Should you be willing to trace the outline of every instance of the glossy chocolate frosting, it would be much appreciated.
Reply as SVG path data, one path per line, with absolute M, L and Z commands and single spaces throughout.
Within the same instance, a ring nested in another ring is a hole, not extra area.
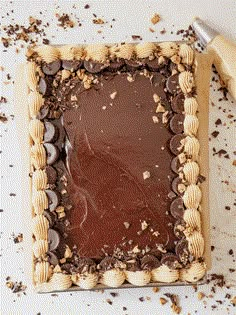
M 166 105 L 168 111 L 168 101 L 165 86 L 166 78 L 159 73 L 153 73 L 151 77 L 147 77 L 137 71 L 133 76 L 134 80 L 127 80 L 128 73 L 105 73 L 99 77 L 99 82 L 86 91 L 78 79 L 72 79 L 60 85 L 57 91 L 58 98 L 68 109 L 63 114 L 63 124 L 67 135 L 66 148 L 66 162 L 69 173 L 68 184 L 67 188 L 73 208 L 66 214 L 70 224 L 67 231 L 68 237 L 66 241 L 69 246 L 76 245 L 81 256 L 98 259 L 104 257 L 104 253 L 112 254 L 118 248 L 125 253 L 131 250 L 146 250 L 158 256 L 160 245 L 168 251 L 174 251 L 176 238 L 173 231 L 173 226 L 176 220 L 169 214 L 170 206 L 173 196 L 171 183 L 175 175 L 171 170 L 171 161 L 173 156 L 168 147 L 172 133 L 162 121 L 161 114 L 156 113 L 157 104 L 152 95 L 157 94 Z

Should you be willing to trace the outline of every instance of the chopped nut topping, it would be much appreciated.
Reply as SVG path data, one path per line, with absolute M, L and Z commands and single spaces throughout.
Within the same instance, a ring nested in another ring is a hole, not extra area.
M 157 237 L 161 234 L 157 231 L 153 232 L 152 235 L 155 235 L 153 236 Z
M 171 310 L 172 309 L 174 313 L 179 314 L 180 314 L 181 310 L 181 307 L 180 307 L 173 303 L 171 306 Z
M 159 22 L 161 18 L 159 14 L 157 13 L 155 13 L 151 19 L 151 23 L 154 25 L 158 23 Z
M 117 94 L 117 91 L 114 91 L 111 95 L 110 93 L 110 97 L 113 101 L 114 100 Z
M 143 179 L 145 180 L 149 178 L 150 178 L 150 172 L 149 171 L 145 171 L 144 173 L 143 171 Z
M 127 230 L 130 226 L 130 223 L 128 222 L 124 222 L 124 225 Z
M 158 117 L 156 116 L 152 116 L 153 121 L 154 123 L 158 123 L 159 121 Z
M 165 110 L 164 106 L 159 103 L 156 109 L 156 113 L 164 113 L 165 111 Z
M 65 208 L 62 206 L 58 206 L 56 209 L 57 214 L 58 213 L 61 213 L 65 211 Z
M 161 305 L 163 305 L 167 303 L 167 299 L 166 299 L 162 297 L 161 296 L 160 301 Z
M 170 112 L 166 111 L 165 111 L 162 116 L 162 123 L 165 124 L 168 122 L 168 113 Z
M 142 222 L 141 223 L 141 228 L 143 232 L 146 228 L 147 230 L 148 224 L 145 220 Z
M 159 103 L 160 101 L 160 97 L 155 93 L 154 92 L 153 97 L 155 103 Z
M 202 300 L 205 296 L 206 295 L 202 292 L 198 292 L 198 296 L 197 294 L 198 300 Z
M 128 75 L 127 78 L 128 81 L 130 82 L 134 82 L 134 78 L 132 76 Z
M 139 253 L 140 252 L 140 248 L 139 250 L 138 245 L 137 245 L 133 248 L 132 252 L 135 253 Z

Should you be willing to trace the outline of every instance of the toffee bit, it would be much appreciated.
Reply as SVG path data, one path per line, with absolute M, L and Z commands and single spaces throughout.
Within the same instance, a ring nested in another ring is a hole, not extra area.
M 117 91 L 114 91 L 114 92 L 110 94 L 110 98 L 113 100 L 114 100 L 117 94 Z
M 160 102 L 160 98 L 155 92 L 153 95 L 153 99 L 155 103 L 159 103 Z
M 161 296 L 160 301 L 161 305 L 165 305 L 167 303 L 167 299 L 166 299 L 162 297 Z
M 105 24 L 104 20 L 103 20 L 100 18 L 96 18 L 92 20 L 93 22 L 93 24 L 97 24 L 102 25 L 100 24 Z
M 155 13 L 151 19 L 151 23 L 154 25 L 158 23 L 161 19 L 160 15 L 157 13 Z
M 160 291 L 161 290 L 157 287 L 153 287 L 152 290 L 155 294 L 156 293 Z
M 206 295 L 202 292 L 198 292 L 197 296 L 198 298 L 198 300 L 202 300 L 205 296 Z
M 159 103 L 156 109 L 156 113 L 164 113 L 165 111 L 165 110 L 164 106 Z
M 145 180 L 149 178 L 150 178 L 151 175 L 149 171 L 145 171 L 144 173 L 143 171 L 143 179 Z

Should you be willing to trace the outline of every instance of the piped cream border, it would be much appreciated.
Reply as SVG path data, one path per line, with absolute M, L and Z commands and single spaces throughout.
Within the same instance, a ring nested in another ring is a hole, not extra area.
M 172 282 L 179 280 L 179 270 L 173 278 L 173 272 L 167 266 L 163 265 L 151 272 L 139 272 L 131 273 L 125 270 L 124 277 L 122 269 L 112 272 L 113 276 L 106 274 L 111 272 L 105 272 L 102 278 L 106 278 L 105 282 L 107 286 L 121 286 L 126 278 L 132 285 L 146 285 L 151 281 Z M 144 56 L 149 57 L 165 55 L 170 58 L 174 57 L 178 61 L 178 50 L 183 53 L 184 49 L 177 50 L 176 43 L 166 43 L 158 44 L 148 43 L 135 45 L 128 44 L 122 45 L 124 55 L 118 55 L 121 57 L 130 55 L 139 57 Z M 187 163 L 197 162 L 199 158 L 198 153 L 198 139 L 195 137 L 198 125 L 197 117 L 191 106 L 185 105 L 185 110 L 192 114 L 185 114 L 184 129 L 186 136 L 184 144 L 185 151 L 190 155 L 192 152 L 193 160 L 188 158 Z M 35 112 L 43 105 L 43 99 L 39 93 L 37 95 L 37 80 L 33 72 L 36 66 L 29 62 L 26 67 L 28 91 L 28 102 L 30 118 L 36 121 Z M 52 272 L 51 267 L 46 264 L 42 261 L 34 270 L 34 279 L 37 285 L 42 287 L 41 279 L 45 288 L 49 284 L 51 289 L 56 290 L 54 283 L 54 278 L 58 285 L 59 276 L 52 277 L 53 274 L 62 274 L 60 270 Z M 97 51 L 94 47 L 81 48 L 79 51 L 79 56 L 84 59 L 93 59 L 93 52 L 96 51 L 96 56 L 94 56 L 94 60 L 101 62 L 111 54 L 120 54 L 119 45 L 110 46 L 97 46 Z M 201 191 L 198 187 L 194 181 L 189 184 L 184 195 L 185 205 L 194 205 L 193 211 L 199 211 L 199 206 L 201 199 Z M 191 245 L 189 248 L 192 254 L 197 258 L 202 255 L 203 251 L 202 241 L 203 242 L 200 231 L 192 238 L 193 233 L 191 230 L 186 232 L 186 237 Z M 48 226 L 43 215 L 37 215 L 33 220 L 33 230 L 36 231 L 38 241 L 48 239 L 45 231 Z M 60 49 L 53 46 L 46 51 L 43 46 L 37 49 L 39 54 L 43 60 L 52 62 L 60 57 Z M 194 85 L 193 78 L 186 70 L 181 73 L 180 87 L 184 93 L 189 93 Z M 199 275 L 205 273 L 206 266 L 202 263 L 195 261 L 193 265 L 199 268 L 189 268 L 186 274 L 197 269 L 197 276 L 192 275 L 194 282 L 200 280 Z M 36 143 L 39 149 L 36 157 L 39 163 L 37 168 L 43 170 L 44 164 L 42 163 L 42 145 L 39 145 L 40 139 L 35 138 L 30 140 L 32 145 Z M 195 164 L 191 164 L 191 167 L 185 168 L 185 177 L 193 178 L 198 170 Z M 62 290 L 68 289 L 72 283 L 69 278 L 61 283 L 60 288 Z M 42 259 L 46 249 L 41 247 L 37 248 L 38 244 L 34 244 L 35 252 L 41 253 Z M 91 276 L 87 275 L 89 279 L 90 284 L 86 284 L 86 277 L 83 277 L 83 286 L 91 288 Z M 39 184 L 36 189 L 43 190 L 45 183 L 45 175 L 41 187 L 40 184 L 40 178 L 38 178 Z M 193 59 L 188 48 L 187 55 L 183 58 L 187 59 L 186 63 Z M 192 277 L 184 277 L 184 271 L 181 269 L 181 279 L 186 281 Z M 33 133 L 36 136 L 40 130 L 35 129 Z M 96 285 L 95 277 L 93 277 L 93 285 Z M 200 254 L 196 248 L 201 248 Z M 191 119 L 190 115 L 195 117 L 195 119 Z M 194 100 L 195 106 L 198 101 Z M 77 46 L 74 50 L 78 52 Z M 36 127 L 40 124 L 35 123 Z M 101 280 L 103 284 L 105 280 Z M 77 54 L 76 59 L 79 59 Z M 65 54 L 65 47 L 63 49 Z

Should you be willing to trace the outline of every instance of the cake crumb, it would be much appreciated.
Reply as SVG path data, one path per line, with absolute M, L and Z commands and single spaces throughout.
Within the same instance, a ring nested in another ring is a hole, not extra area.
M 144 173 L 143 171 L 143 179 L 145 180 L 149 178 L 150 178 L 150 172 L 149 171 L 145 171 Z
M 110 98 L 113 100 L 114 100 L 117 94 L 117 91 L 114 91 L 114 92 L 110 94 Z
M 151 21 L 151 23 L 154 25 L 158 23 L 161 19 L 160 15 L 157 13 L 156 13 L 152 16 Z
M 160 291 L 161 290 L 157 287 L 153 287 L 152 290 L 155 294 L 156 293 Z
M 152 33 L 156 32 L 155 31 L 153 28 L 149 27 L 149 31 Z
M 100 18 L 96 18 L 94 19 L 93 20 L 93 24 L 97 24 L 102 25 L 100 24 L 105 24 L 105 21 Z
M 206 295 L 202 292 L 198 292 L 197 296 L 198 298 L 198 300 L 202 300 L 205 296 Z
M 161 305 L 165 305 L 167 303 L 167 299 L 166 299 L 162 297 L 161 296 L 160 301 Z

